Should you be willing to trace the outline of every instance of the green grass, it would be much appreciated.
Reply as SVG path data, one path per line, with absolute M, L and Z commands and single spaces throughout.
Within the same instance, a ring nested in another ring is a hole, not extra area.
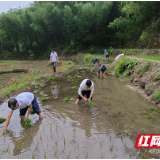
M 3 123 L 6 119 L 5 118 L 1 118 L 0 116 L 0 123 Z
M 44 102 L 48 99 L 45 97 L 44 97 L 40 100 L 43 102 Z
M 149 60 L 153 60 L 160 61 L 160 56 L 136 56 L 137 58 L 141 58 Z
M 69 102 L 69 98 L 64 98 L 63 101 L 65 102 Z
M 25 127 L 29 128 L 31 126 L 32 120 L 30 119 L 26 119 L 25 122 Z
M 9 65 L 13 64 L 13 61 L 2 61 L 4 62 L 0 62 L 0 65 Z
M 50 88 L 55 89 L 55 87 L 53 86 Z

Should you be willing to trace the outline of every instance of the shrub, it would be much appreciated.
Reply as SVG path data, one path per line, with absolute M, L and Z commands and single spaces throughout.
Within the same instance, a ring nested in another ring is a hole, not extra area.
M 69 102 L 69 98 L 64 98 L 63 101 L 65 102 Z
M 30 127 L 32 122 L 31 119 L 26 119 L 25 122 L 25 127 L 29 128 Z

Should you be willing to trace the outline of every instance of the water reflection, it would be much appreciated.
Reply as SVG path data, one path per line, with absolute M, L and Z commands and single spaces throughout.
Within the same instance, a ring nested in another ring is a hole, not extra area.
M 57 98 L 58 96 L 58 85 L 56 84 L 52 85 L 54 86 L 54 89 L 51 89 L 51 93 L 52 93 L 54 98 Z
M 32 127 L 27 129 L 26 127 L 23 131 L 23 132 L 20 137 L 17 137 L 11 136 L 11 140 L 13 141 L 14 147 L 13 152 L 13 156 L 19 155 L 19 154 L 24 152 L 30 148 L 33 143 L 33 140 L 36 136 L 39 129 L 39 127 L 42 123 L 42 120 L 44 119 L 39 119 L 39 120 L 35 122 L 35 123 Z M 22 120 L 21 123 L 22 127 L 24 127 L 24 123 Z

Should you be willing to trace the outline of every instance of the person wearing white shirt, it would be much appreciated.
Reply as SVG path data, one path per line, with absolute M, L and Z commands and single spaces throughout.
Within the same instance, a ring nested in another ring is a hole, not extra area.
M 22 120 L 26 121 L 24 120 L 28 119 L 30 113 L 32 108 L 33 108 L 34 112 L 38 114 L 39 116 L 39 118 L 44 118 L 40 108 L 38 104 L 37 100 L 33 93 L 27 92 L 23 92 L 19 94 L 14 98 L 9 99 L 8 103 L 9 111 L 8 115 L 6 119 L 4 129 L 3 128 L 2 134 L 6 131 L 8 124 L 9 126 L 10 120 L 14 110 L 19 109 L 20 114 L 19 115 L 21 119 Z M 27 116 L 25 117 L 26 112 L 27 112 Z M 28 109 L 28 113 L 27 111 Z
M 122 57 L 124 56 L 123 52 L 122 54 L 120 54 L 114 59 L 117 60 Z
M 94 84 L 91 80 L 87 79 L 84 79 L 81 83 L 79 88 L 78 91 L 78 98 L 76 102 L 77 105 L 82 98 L 85 102 L 89 102 L 87 101 L 92 100 L 92 98 L 94 91 Z M 85 94 L 87 98 L 84 97 Z
M 55 74 L 56 70 L 56 65 L 57 59 L 59 63 L 59 61 L 58 56 L 56 52 L 55 52 L 53 48 L 52 51 L 50 55 L 50 61 L 52 64 L 54 71 Z

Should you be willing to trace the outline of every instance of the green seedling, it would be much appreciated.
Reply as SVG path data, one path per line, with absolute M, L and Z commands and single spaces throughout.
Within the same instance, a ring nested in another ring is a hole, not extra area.
M 77 73 L 74 77 L 75 78 L 79 77 L 78 76 Z
M 41 83 L 37 83 L 36 86 L 37 87 L 41 87 L 43 85 Z
M 75 82 L 75 80 L 73 79 L 70 81 Z
M 75 86 L 72 88 L 75 90 L 77 90 L 77 87 Z
M 90 107 L 94 107 L 93 103 L 90 99 L 89 102 Z
M 36 158 L 35 157 L 35 156 L 32 151 L 32 159 Z
M 53 78 L 50 77 L 49 80 L 51 81 L 55 81 L 57 79 Z
M 7 119 L 4 118 L 0 118 L 0 123 L 2 123 Z
M 70 76 L 66 77 L 69 79 L 72 77 Z
M 35 112 L 32 107 L 30 114 L 35 114 Z
M 29 128 L 31 126 L 32 120 L 30 119 L 26 119 L 25 122 L 25 127 Z
M 65 102 L 69 102 L 70 101 L 69 98 L 64 98 L 63 101 Z
M 44 151 L 44 155 L 46 159 L 46 151 Z
M 40 100 L 43 102 L 44 102 L 48 99 L 45 97 L 44 97 Z
M 55 87 L 53 86 L 50 88 L 55 89 Z

